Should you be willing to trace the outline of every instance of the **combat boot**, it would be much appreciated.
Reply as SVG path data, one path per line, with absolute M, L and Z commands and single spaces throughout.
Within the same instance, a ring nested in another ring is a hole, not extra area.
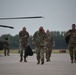
M 40 60 L 38 60 L 37 64 L 40 64 Z
M 44 63 L 44 61 L 42 61 L 41 64 L 42 66 Z
M 48 60 L 47 58 L 46 62 L 50 61 Z
M 26 58 L 24 58 L 24 62 L 27 62 Z
M 49 58 L 49 63 L 51 61 Z
M 23 59 L 21 55 L 20 62 L 24 61 L 23 60 Z
M 7 54 L 9 56 L 10 56 L 8 52 Z
M 71 63 L 73 63 L 73 60 L 71 60 Z
M 50 61 L 48 60 L 47 58 L 46 62 Z
M 76 53 L 75 56 L 74 62 L 76 63 Z
M 76 63 L 76 60 L 73 61 Z
M 6 51 L 4 51 L 4 55 L 6 56 Z
M 73 63 L 74 58 L 72 53 L 71 55 L 71 63 Z
M 4 54 L 5 56 L 7 55 L 5 54 Z

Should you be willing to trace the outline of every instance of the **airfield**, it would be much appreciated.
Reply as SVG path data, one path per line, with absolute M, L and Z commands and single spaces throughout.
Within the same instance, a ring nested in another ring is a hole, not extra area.
M 19 55 L 18 53 L 11 53 L 10 56 L 5 56 L 2 54 L 0 54 L 0 75 L 76 75 L 76 63 L 72 63 L 70 62 L 70 58 L 68 53 L 63 53 L 55 54 L 53 53 L 51 57 L 51 62 L 46 62 L 46 58 L 45 61 L 45 62 L 42 66 L 41 64 L 37 65 L 36 54 L 35 54 L 32 56 L 28 56 L 27 58 L 27 62 L 19 62 L 19 58 L 20 60 Z

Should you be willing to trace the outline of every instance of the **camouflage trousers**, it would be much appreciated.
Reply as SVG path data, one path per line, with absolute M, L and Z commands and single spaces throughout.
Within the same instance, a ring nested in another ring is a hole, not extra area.
M 46 52 L 46 60 L 49 61 L 50 61 L 51 54 L 52 52 L 52 48 L 53 47 L 49 46 L 45 48 L 47 49 L 45 50 Z
M 37 56 L 36 57 L 38 61 L 44 62 L 44 47 L 36 47 L 36 52 Z
M 21 44 L 20 42 L 19 47 L 19 52 L 21 57 L 25 56 L 23 57 L 26 58 L 25 51 L 25 50 L 27 46 L 27 44 Z
M 73 62 L 74 58 L 76 61 L 76 43 L 72 44 L 74 43 L 70 44 L 68 44 L 68 46 L 70 57 Z
M 5 57 L 7 54 L 9 57 L 9 51 L 10 53 L 9 48 L 7 45 L 5 48 L 4 46 L 4 53 Z

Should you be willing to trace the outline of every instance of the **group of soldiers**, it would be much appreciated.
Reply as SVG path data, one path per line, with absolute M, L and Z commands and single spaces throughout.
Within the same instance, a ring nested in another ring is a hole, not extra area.
M 44 55 L 46 52 L 46 62 L 52 61 L 50 60 L 52 51 L 53 45 L 55 45 L 54 40 L 49 30 L 46 31 L 46 33 L 44 29 L 41 25 L 41 27 L 39 27 L 38 31 L 35 32 L 32 38 L 32 45 L 33 43 L 36 47 L 36 52 L 37 64 L 40 64 L 40 62 L 42 66 L 44 63 Z M 72 29 L 68 30 L 65 34 L 65 38 L 68 45 L 69 52 L 71 61 L 71 63 L 75 63 L 74 62 L 76 63 L 76 25 L 74 24 L 72 24 Z M 26 27 L 23 27 L 21 31 L 19 33 L 19 42 L 20 56 L 20 62 L 22 62 L 24 58 L 24 62 L 27 62 L 26 57 L 27 59 L 26 52 L 26 48 L 29 44 L 30 40 L 29 42 L 29 34 L 26 29 Z M 5 38 L 4 45 L 4 53 L 5 57 L 7 55 L 9 55 L 9 47 L 8 38 Z M 7 48 L 7 53 L 6 51 Z
M 46 60 L 47 62 L 52 61 L 50 59 L 52 51 L 53 43 L 53 39 L 51 35 L 49 30 L 48 30 L 45 32 L 44 28 L 42 26 L 38 28 L 40 29 L 34 33 L 32 40 L 32 45 L 33 43 L 36 47 L 36 52 L 37 64 L 40 64 L 40 62 L 43 66 L 44 62 L 44 54 L 46 50 Z M 19 40 L 20 46 L 19 44 L 20 48 L 20 62 L 22 62 L 23 60 L 23 51 L 25 51 L 24 54 L 26 51 L 26 48 L 29 44 L 29 34 L 26 30 L 26 27 L 22 27 L 24 28 L 19 32 Z M 24 55 L 24 62 L 27 62 L 26 57 L 25 53 Z

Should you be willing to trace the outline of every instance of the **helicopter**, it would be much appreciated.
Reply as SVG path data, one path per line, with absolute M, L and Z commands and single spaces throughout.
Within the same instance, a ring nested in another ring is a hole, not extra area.
M 45 18 L 41 16 L 34 16 L 32 17 L 18 17 L 6 18 L 0 18 L 0 20 L 13 20 L 16 19 L 14 20 L 19 19 L 32 19 L 41 18 Z M 6 25 L 0 25 L 0 27 L 8 28 L 13 29 L 14 29 L 14 27 Z M 3 50 L 3 41 L 0 41 L 0 50 Z

